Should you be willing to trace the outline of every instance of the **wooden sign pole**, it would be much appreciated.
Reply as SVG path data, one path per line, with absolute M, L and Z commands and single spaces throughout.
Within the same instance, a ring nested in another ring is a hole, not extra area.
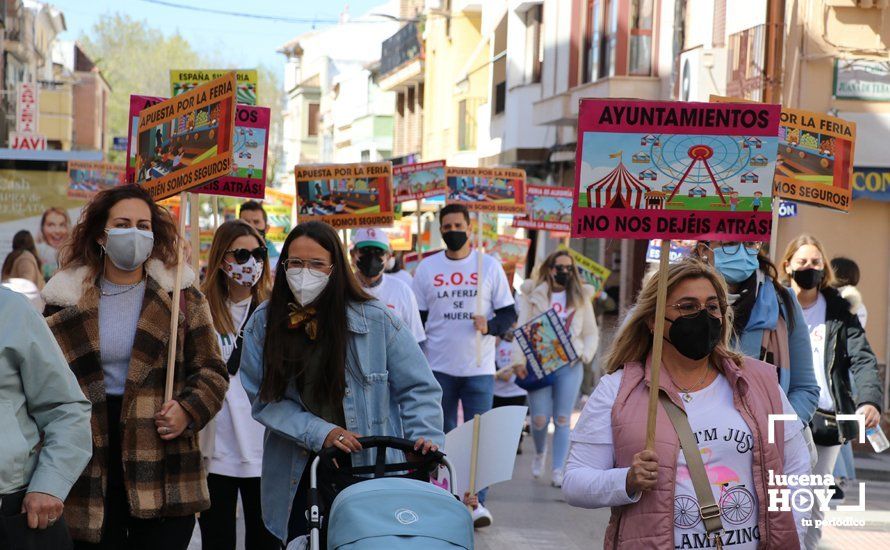
M 469 487 L 470 495 L 476 495 L 476 488 L 477 466 L 478 461 L 479 445 L 481 422 L 481 415 L 475 414 L 473 421 L 474 421 L 471 451 Z M 472 513 L 472 508 L 470 508 L 470 512 Z
M 213 219 L 214 229 L 218 228 L 220 224 L 220 210 L 219 197 L 213 194 L 212 199 Z
M 422 205 L 423 199 L 418 197 L 417 202 L 417 232 L 416 249 L 419 259 L 422 253 Z
M 200 268 L 200 195 L 197 193 L 190 193 L 189 208 L 190 219 L 189 223 L 190 229 L 191 257 L 191 265 L 194 272 L 198 275 Z
M 477 272 L 475 314 L 479 316 L 483 315 L 483 298 L 482 294 L 483 286 L 483 255 L 484 251 L 483 238 L 483 215 L 480 211 L 477 215 L 476 249 L 477 257 Z M 482 334 L 477 330 L 475 334 L 476 355 L 477 367 L 481 368 L 482 364 Z
M 658 277 L 657 296 L 653 338 L 652 358 L 650 368 L 651 376 L 648 407 L 648 413 L 646 437 L 646 449 L 654 451 L 654 445 L 657 410 L 659 399 L 659 378 L 664 337 L 663 333 L 665 321 L 666 299 L 668 280 L 670 245 L 671 240 L 662 238 L 661 243 Z
M 170 331 L 164 402 L 170 401 L 173 395 L 178 334 L 178 324 L 180 309 L 180 303 L 179 296 L 183 274 L 183 266 L 184 262 L 183 253 L 185 240 L 186 218 L 186 208 L 189 201 L 187 192 L 181 192 L 180 197 L 179 236 L 177 244 L 177 260 L 173 291 L 171 295 L 171 308 Z

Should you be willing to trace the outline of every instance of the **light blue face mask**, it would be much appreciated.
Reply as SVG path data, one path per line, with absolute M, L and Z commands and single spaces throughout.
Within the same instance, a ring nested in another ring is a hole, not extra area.
M 739 246 L 735 253 L 730 254 L 725 252 L 721 247 L 716 247 L 713 252 L 715 268 L 722 274 L 727 282 L 735 284 L 740 283 L 748 279 L 759 266 L 758 258 L 757 254 L 749 254 L 744 246 Z

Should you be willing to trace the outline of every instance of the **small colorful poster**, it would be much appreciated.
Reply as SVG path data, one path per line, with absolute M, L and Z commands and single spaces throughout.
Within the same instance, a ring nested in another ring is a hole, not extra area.
M 99 192 L 119 185 L 125 181 L 125 171 L 123 166 L 104 162 L 97 162 L 75 161 L 68 161 L 68 174 L 69 182 L 67 196 L 71 198 L 89 199 Z
M 508 281 L 512 281 L 516 272 L 522 272 L 526 264 L 530 245 L 530 239 L 523 239 L 502 234 L 484 229 L 483 232 L 483 241 L 485 249 L 485 253 L 497 258 L 503 267 Z
M 403 258 L 404 269 L 413 275 L 421 260 L 443 251 L 443 249 L 436 249 L 434 250 L 426 251 L 421 254 L 414 252 L 406 253 Z
M 265 195 L 266 163 L 269 137 L 270 109 L 263 107 L 254 107 L 238 104 L 236 108 L 236 114 L 233 153 L 234 161 L 231 173 L 197 189 L 195 193 L 218 195 L 262 200 Z M 146 108 L 166 100 L 158 97 L 130 95 L 130 125 L 126 173 L 127 181 L 134 181 L 136 173 L 135 151 L 136 134 L 139 124 L 139 112 Z
M 579 270 L 580 275 L 584 281 L 594 287 L 597 297 L 604 290 L 605 284 L 611 273 L 609 269 L 590 259 L 576 251 L 561 244 L 558 249 L 567 251 L 574 261 Z
M 567 232 L 571 230 L 571 217 L 573 192 L 571 188 L 547 186 L 538 186 L 528 185 L 526 193 L 526 208 L 527 216 L 513 218 L 513 226 L 530 229 Z
M 140 112 L 136 143 L 135 182 L 144 187 L 157 201 L 190 190 L 230 173 L 233 166 L 233 138 L 235 111 L 235 74 L 229 74 L 176 97 L 147 108 Z
M 413 250 L 413 233 L 416 222 L 413 218 L 402 218 L 396 220 L 392 228 L 383 228 L 389 239 L 391 251 L 409 251 Z
M 697 243 L 695 240 L 672 240 L 670 244 L 669 263 L 679 263 L 683 258 L 690 257 Z M 661 255 L 661 239 L 651 239 L 648 244 L 646 257 L 646 261 L 659 263 Z
M 302 165 L 295 166 L 298 216 L 300 221 L 323 221 L 338 229 L 365 227 L 388 227 L 394 223 L 394 204 L 392 192 L 392 165 L 388 162 L 369 163 Z
M 173 97 L 189 91 L 201 85 L 216 79 L 233 71 L 231 70 L 170 70 L 171 92 Z M 240 104 L 257 106 L 258 74 L 257 70 L 252 70 L 235 70 L 236 76 L 236 102 Z
M 424 163 L 393 166 L 394 193 L 396 202 L 402 202 L 436 196 L 443 196 L 447 194 L 448 190 L 445 161 L 434 161 Z
M 561 368 L 569 365 L 578 360 L 578 356 L 572 344 L 571 339 L 555 310 L 551 309 L 532 319 L 526 324 L 514 330 L 514 335 L 527 360 L 527 382 L 534 382 Z
M 778 105 L 727 103 L 723 104 L 602 99 L 582 99 L 580 106 L 575 189 L 572 219 L 572 237 L 647 238 L 749 240 L 766 241 L 770 238 L 773 177 L 775 171 L 780 109 Z
M 525 183 L 526 175 L 524 170 L 511 168 L 467 168 L 447 167 L 448 193 L 446 203 L 464 204 L 469 210 L 479 212 L 524 214 L 526 209 L 525 202 Z
M 853 161 L 856 132 L 856 123 L 820 113 L 782 107 L 779 131 L 779 142 L 774 187 L 774 194 L 779 197 L 847 212 L 851 205 L 853 185 Z M 739 99 L 712 95 L 709 100 L 714 103 L 745 102 Z

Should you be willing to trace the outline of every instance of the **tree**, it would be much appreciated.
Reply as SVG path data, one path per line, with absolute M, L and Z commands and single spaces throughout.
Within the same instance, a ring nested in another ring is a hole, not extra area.
M 169 71 L 176 68 L 198 67 L 201 63 L 201 56 L 196 52 L 185 38 L 178 34 L 167 37 L 159 30 L 149 27 L 147 21 L 137 21 L 125 14 L 101 15 L 92 28 L 90 35 L 82 35 L 79 41 L 85 51 L 101 70 L 112 90 L 109 105 L 109 132 L 115 136 L 125 136 L 128 128 L 129 98 L 131 94 L 140 94 L 166 97 L 170 96 Z
M 143 20 L 139 21 L 123 14 L 101 15 L 93 26 L 89 35 L 81 35 L 79 41 L 84 50 L 101 70 L 112 90 L 109 105 L 109 132 L 114 136 L 127 136 L 130 94 L 170 97 L 170 71 L 176 69 L 219 69 L 233 68 L 248 69 L 252 67 L 233 67 L 232 63 L 213 54 L 207 55 L 197 52 L 187 40 L 177 32 L 169 37 Z M 281 116 L 284 106 L 284 96 L 279 75 L 265 65 L 258 68 L 258 105 L 271 107 L 269 149 L 267 163 L 267 182 L 273 182 L 283 155 L 281 141 Z M 124 153 L 112 152 L 112 160 L 124 161 Z

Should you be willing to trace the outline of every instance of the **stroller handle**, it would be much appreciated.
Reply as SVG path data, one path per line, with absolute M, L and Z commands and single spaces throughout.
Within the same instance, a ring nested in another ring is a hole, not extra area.
M 378 453 L 387 449 L 393 449 L 401 451 L 405 453 L 413 453 L 415 442 L 407 439 L 399 438 L 388 436 L 370 436 L 357 439 L 364 450 L 371 449 L 378 449 Z M 334 446 L 322 449 L 318 456 L 323 461 L 330 461 L 338 457 L 342 457 L 348 454 Z M 440 451 L 433 451 L 421 456 L 420 464 L 440 461 L 445 455 Z

